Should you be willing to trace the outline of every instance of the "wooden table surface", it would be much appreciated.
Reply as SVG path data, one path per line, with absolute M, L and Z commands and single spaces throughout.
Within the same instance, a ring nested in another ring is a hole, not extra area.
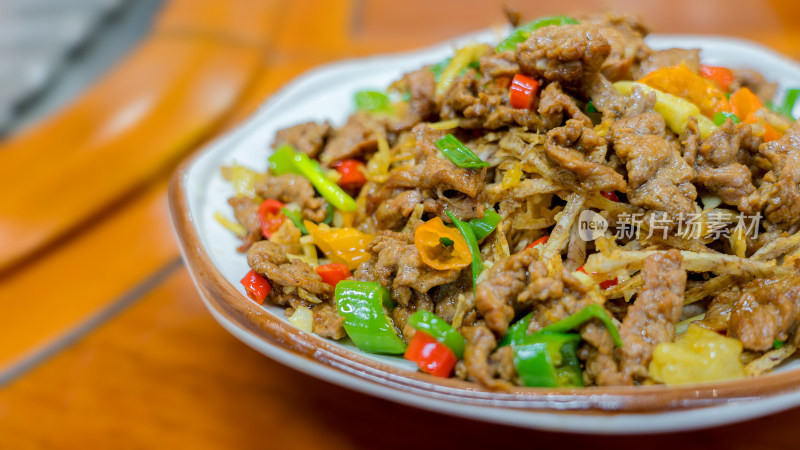
M 410 408 L 359 394 L 298 373 L 256 353 L 225 332 L 205 310 L 180 259 L 168 219 L 165 185 L 175 165 L 173 160 L 152 171 L 144 181 L 71 231 L 0 274 L 0 448 L 407 448 L 501 448 L 525 446 L 571 448 L 584 445 L 644 446 L 652 449 L 699 448 L 799 448 L 793 425 L 800 420 L 800 408 L 737 425 L 689 433 L 639 437 L 599 437 L 538 432 L 453 418 Z M 153 28 L 154 33 L 202 27 L 204 36 L 257 52 L 260 66 L 235 106 L 213 130 L 216 135 L 237 124 L 265 99 L 297 74 L 323 63 L 344 58 L 416 48 L 504 22 L 499 2 L 467 0 L 434 3 L 429 0 L 379 1 L 247 1 L 175 0 L 168 2 Z M 660 1 L 608 0 L 602 7 L 641 14 L 655 32 L 731 35 L 756 41 L 800 60 L 800 4 L 795 0 L 678 0 Z M 543 15 L 601 10 L 590 0 L 537 3 L 508 0 L 528 19 Z

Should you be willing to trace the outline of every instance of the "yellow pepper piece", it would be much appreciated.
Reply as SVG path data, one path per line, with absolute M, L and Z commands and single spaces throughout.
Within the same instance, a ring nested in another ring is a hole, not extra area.
M 690 70 L 684 62 L 677 66 L 664 67 L 654 71 L 641 78 L 639 82 L 669 94 L 683 98 L 698 106 L 703 114 L 710 118 L 717 112 L 731 112 L 731 107 L 724 93 L 715 82 L 705 78 Z
M 745 377 L 744 368 L 740 360 L 742 345 L 740 341 L 722 336 L 717 333 L 691 323 L 686 334 L 678 339 L 673 343 L 662 342 L 656 346 L 652 362 L 649 367 L 650 376 L 656 381 L 670 385 L 718 381 Z
M 308 230 L 318 248 L 333 262 L 345 264 L 352 271 L 371 258 L 371 254 L 367 248 L 374 239 L 375 235 L 362 232 L 354 228 L 332 228 L 322 224 L 318 225 L 308 220 L 304 220 L 304 224 Z
M 446 270 L 462 268 L 471 264 L 472 258 L 469 246 L 467 242 L 456 228 L 447 227 L 440 217 L 436 217 L 419 226 L 416 230 L 414 236 L 414 243 L 420 253 L 422 261 L 427 265 L 438 270 Z M 446 245 L 442 242 L 442 238 L 451 241 L 453 245 Z
M 654 107 L 656 112 L 663 116 L 668 127 L 677 134 L 683 133 L 690 117 L 695 117 L 698 123 L 698 127 L 702 138 L 704 138 L 710 135 L 716 127 L 710 119 L 702 115 L 699 108 L 692 103 L 684 99 L 661 91 L 641 83 L 628 81 L 621 81 L 613 84 L 614 88 L 620 93 L 627 96 L 631 93 L 633 86 L 638 86 L 645 92 L 654 92 L 657 99 Z

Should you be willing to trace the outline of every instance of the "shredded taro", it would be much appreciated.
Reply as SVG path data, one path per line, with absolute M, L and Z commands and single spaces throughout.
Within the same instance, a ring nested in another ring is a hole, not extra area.
M 776 94 L 775 83 L 754 70 L 704 65 L 701 52 L 691 49 L 652 50 L 643 40 L 647 27 L 630 16 L 608 14 L 588 17 L 549 17 L 520 26 L 499 44 L 472 43 L 455 51 L 451 58 L 411 70 L 383 91 L 359 91 L 354 101 L 358 107 L 341 127 L 308 121 L 280 131 L 271 144 L 276 151 L 265 174 L 237 166 L 223 170 L 237 192 L 229 201 L 235 222 L 218 213 L 221 223 L 240 237 L 252 272 L 242 281 L 247 292 L 256 302 L 283 306 L 293 322 L 326 338 L 351 340 L 365 352 L 403 354 L 430 375 L 471 380 L 490 389 L 507 389 L 515 385 L 553 387 L 696 383 L 763 374 L 791 357 L 798 345 L 800 313 L 800 127 L 792 117 L 798 89 Z

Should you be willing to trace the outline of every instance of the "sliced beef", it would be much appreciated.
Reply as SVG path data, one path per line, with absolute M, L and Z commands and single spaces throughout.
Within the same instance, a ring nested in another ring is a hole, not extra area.
M 765 351 L 770 349 L 776 339 L 783 341 L 787 339 L 789 330 L 797 325 L 800 312 L 800 273 L 795 269 L 787 275 L 756 279 L 745 286 L 739 298 L 735 303 L 730 313 L 730 320 L 728 333 L 741 341 L 745 349 L 757 351 Z
M 424 264 L 418 251 L 413 242 L 413 235 L 408 233 L 398 233 L 390 231 L 380 231 L 375 239 L 370 245 L 369 249 L 373 256 L 370 262 L 361 266 L 354 275 L 359 280 L 377 281 L 392 291 L 393 299 L 402 305 L 407 304 L 411 296 L 411 289 L 421 293 L 426 293 L 433 287 L 452 282 L 458 278 L 460 270 L 436 270 Z
M 523 72 L 536 78 L 543 78 L 549 81 L 557 81 L 569 88 L 574 88 L 582 85 L 586 77 L 598 73 L 611 50 L 609 43 L 602 35 L 596 25 L 590 24 L 547 26 L 534 31 L 526 41 L 517 47 L 517 60 Z
M 546 130 L 539 116 L 533 109 L 517 109 L 510 106 L 508 95 L 508 78 L 504 77 L 488 82 L 484 78 L 478 79 L 474 70 L 469 70 L 466 74 L 456 79 L 448 91 L 440 100 L 440 117 L 444 120 L 459 119 L 459 127 L 467 129 L 489 129 L 493 130 L 511 126 L 522 126 L 532 130 Z
M 482 218 L 485 208 L 484 202 L 478 197 L 473 198 L 466 195 L 443 196 L 433 199 L 426 199 L 423 204 L 425 212 L 436 214 L 444 220 L 450 221 L 445 211 L 449 211 L 462 220 L 468 220 Z
M 511 79 L 521 70 L 516 60 L 516 56 L 514 51 L 503 51 L 505 52 L 493 53 L 481 57 L 480 62 L 480 70 L 484 79 L 493 79 L 503 77 Z
M 554 82 L 548 84 L 543 90 L 541 96 L 541 100 L 539 104 L 538 111 L 541 115 L 546 127 L 549 129 L 560 126 L 565 122 L 565 117 L 579 121 L 588 127 L 592 126 L 591 120 L 582 112 L 573 99 L 563 92 L 560 83 Z
M 381 202 L 374 214 L 380 229 L 399 230 L 404 226 L 409 216 L 417 205 L 422 202 L 422 195 L 417 189 L 401 191 L 391 198 Z
M 339 129 L 334 131 L 332 137 L 328 139 L 327 143 L 319 156 L 319 161 L 325 165 L 341 160 L 361 157 L 371 153 L 377 150 L 377 137 L 375 130 L 379 130 L 384 127 L 366 112 L 359 112 L 350 116 L 347 123 Z
M 663 212 L 675 221 L 694 212 L 694 202 L 698 194 L 692 182 L 694 176 L 693 169 L 682 159 L 677 141 L 667 139 L 664 118 L 658 114 L 650 112 L 619 120 L 612 124 L 611 133 L 614 150 L 621 161 L 625 163 L 628 174 L 628 198 L 631 204 L 653 211 Z
M 272 147 L 276 148 L 285 143 L 291 145 L 294 149 L 307 155 L 311 158 L 315 158 L 323 146 L 332 129 L 331 125 L 327 122 L 322 123 L 312 122 L 307 122 L 277 131 Z
M 418 125 L 414 130 L 416 141 L 417 154 L 415 158 L 415 165 L 411 167 L 393 169 L 385 185 L 388 188 L 413 188 L 431 190 L 441 194 L 448 190 L 453 190 L 463 193 L 470 197 L 476 197 L 482 190 L 485 184 L 484 179 L 485 169 L 472 169 L 460 168 L 448 160 L 438 156 L 438 150 L 434 143 L 443 137 L 445 133 L 432 130 L 424 125 Z
M 741 291 L 738 287 L 720 293 L 713 298 L 706 311 L 703 320 L 697 322 L 699 325 L 716 332 L 724 334 L 727 333 L 730 319 L 730 314 L 736 301 L 742 296 Z
M 683 305 L 683 295 L 686 283 L 686 273 L 682 266 L 682 256 L 678 250 L 673 249 L 663 253 L 657 253 L 647 257 L 643 262 L 641 273 L 644 285 L 640 290 L 634 303 L 628 310 L 620 328 L 620 335 L 623 341 L 621 352 L 621 367 L 625 378 L 641 381 L 648 377 L 648 368 L 656 345 L 661 342 L 673 342 L 675 332 L 674 325 L 680 318 Z
M 689 69 L 696 73 L 700 71 L 700 62 L 699 49 L 690 49 L 672 48 L 670 49 L 652 51 L 645 60 L 641 62 L 638 68 L 634 68 L 632 79 L 639 79 L 651 72 L 663 67 L 667 67 L 676 66 L 684 62 Z
M 746 87 L 755 93 L 764 104 L 773 100 L 777 87 L 776 83 L 767 81 L 762 74 L 755 70 L 751 69 L 742 68 L 740 69 L 733 69 L 734 81 L 731 85 L 732 92 L 741 87 Z
M 245 228 L 246 234 L 243 238 L 243 242 L 237 251 L 244 252 L 253 244 L 263 238 L 258 210 L 260 205 L 256 200 L 246 196 L 237 196 L 228 199 L 228 203 L 232 206 L 235 219 Z
M 299 204 L 302 208 L 303 217 L 314 222 L 322 222 L 327 214 L 327 204 L 325 200 L 320 197 L 315 196 L 316 192 L 308 179 L 300 175 L 290 174 L 283 174 L 279 176 L 267 176 L 256 182 L 255 187 L 255 192 L 263 198 L 274 199 L 284 203 L 289 203 L 293 202 Z
M 337 340 L 346 336 L 346 332 L 343 327 L 344 317 L 340 316 L 335 308 L 329 304 L 323 303 L 312 307 L 313 318 L 312 327 L 313 332 L 323 337 L 332 338 Z
M 391 131 L 396 133 L 409 129 L 419 122 L 428 121 L 435 118 L 438 114 L 437 105 L 435 101 L 435 82 L 433 73 L 427 68 L 421 69 L 405 74 L 401 80 L 393 86 L 408 93 L 409 100 L 407 109 L 400 111 L 399 117 L 392 117 L 387 120 L 387 125 Z
M 548 132 L 545 144 L 545 150 L 549 158 L 561 167 L 570 171 L 576 175 L 582 188 L 587 190 L 614 191 L 627 192 L 627 185 L 623 177 L 612 168 L 601 163 L 592 161 L 591 155 L 598 155 L 604 158 L 606 151 L 606 141 L 595 133 L 591 127 L 587 127 L 585 123 L 576 119 L 570 119 L 565 126 L 553 129 Z
M 488 327 L 501 336 L 505 335 L 509 325 L 515 314 L 515 306 L 518 302 L 519 295 L 523 293 L 530 282 L 534 281 L 536 276 L 541 274 L 542 263 L 536 260 L 536 250 L 531 249 L 509 256 L 493 264 L 484 275 L 481 282 L 477 285 L 475 293 L 475 305 L 478 311 L 484 318 Z M 546 277 L 546 268 L 543 273 Z M 531 267 L 534 263 L 537 267 Z
M 684 146 L 693 150 L 683 153 L 687 163 L 694 166 L 696 176 L 695 180 L 710 192 L 719 196 L 725 204 L 738 205 L 741 199 L 746 197 L 753 193 L 756 189 L 752 182 L 752 175 L 750 169 L 740 161 L 745 160 L 747 151 L 742 144 L 743 136 L 753 128 L 746 124 L 735 126 L 732 121 L 727 121 L 700 143 L 696 122 L 692 121 L 688 128 L 690 134 L 684 138 Z
M 484 325 L 475 326 L 463 327 L 460 331 L 467 341 L 464 354 L 464 359 L 469 379 L 476 381 L 491 389 L 502 390 L 509 390 L 512 386 L 508 381 L 497 378 L 502 374 L 510 379 L 509 375 L 513 376 L 506 362 L 504 372 L 499 369 L 505 366 L 497 362 L 508 361 L 513 369 L 513 354 L 508 355 L 509 350 L 497 350 L 507 354 L 505 358 L 499 357 L 491 358 L 493 352 L 497 346 L 497 342 L 491 330 Z M 490 363 L 490 358 L 494 360 Z M 507 345 L 505 348 L 510 349 Z
M 769 222 L 788 226 L 797 223 L 800 219 L 800 122 L 795 122 L 781 138 L 762 145 L 758 149 L 759 154 L 768 160 L 772 169 L 765 174 L 761 184 L 756 191 L 746 198 L 742 198 L 739 204 L 739 209 L 750 214 L 763 210 L 764 215 Z
M 621 15 L 613 13 L 607 13 L 603 15 L 591 17 L 588 21 L 599 26 L 599 32 L 608 42 L 611 48 L 609 56 L 604 62 L 600 72 L 611 81 L 628 80 L 632 79 L 632 70 L 638 67 L 642 61 L 648 57 L 651 51 L 643 39 L 647 34 L 647 30 L 638 18 L 628 15 Z
M 287 255 L 291 254 L 291 249 L 287 247 L 266 240 L 262 240 L 252 245 L 247 253 L 248 265 L 255 271 L 269 280 L 273 288 L 271 293 L 280 291 L 282 287 L 302 288 L 311 293 L 316 295 L 322 300 L 330 300 L 333 296 L 333 287 L 329 284 L 325 283 L 310 264 L 294 259 L 290 259 Z

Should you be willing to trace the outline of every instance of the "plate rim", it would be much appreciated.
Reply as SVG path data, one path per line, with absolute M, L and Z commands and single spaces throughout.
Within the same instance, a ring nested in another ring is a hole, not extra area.
M 173 228 L 192 279 L 209 311 L 224 328 L 257 351 L 305 373 L 342 386 L 409 405 L 480 420 L 551 430 L 598 433 L 646 433 L 695 429 L 743 420 L 790 408 L 800 404 L 800 369 L 771 374 L 757 378 L 702 385 L 670 387 L 661 386 L 607 387 L 556 389 L 518 387 L 507 393 L 492 392 L 472 383 L 459 380 L 437 378 L 423 373 L 406 371 L 332 345 L 328 340 L 296 328 L 278 316 L 260 307 L 243 295 L 217 269 L 203 245 L 189 206 L 187 182 L 198 161 L 248 133 L 273 106 L 299 86 L 328 72 L 402 56 L 409 56 L 448 47 L 454 43 L 487 35 L 489 31 L 482 31 L 427 48 L 392 54 L 345 60 L 317 67 L 293 79 L 272 96 L 244 123 L 200 150 L 182 163 L 171 179 L 168 196 Z M 770 49 L 749 41 L 715 36 L 681 35 L 655 35 L 664 39 L 704 40 L 747 47 L 800 71 L 800 65 Z M 642 422 L 634 429 L 621 430 L 611 426 L 621 418 Z M 667 425 L 651 418 L 682 413 L 686 419 Z M 578 418 L 586 426 L 578 427 L 564 417 Z M 495 414 L 484 414 L 489 407 Z

